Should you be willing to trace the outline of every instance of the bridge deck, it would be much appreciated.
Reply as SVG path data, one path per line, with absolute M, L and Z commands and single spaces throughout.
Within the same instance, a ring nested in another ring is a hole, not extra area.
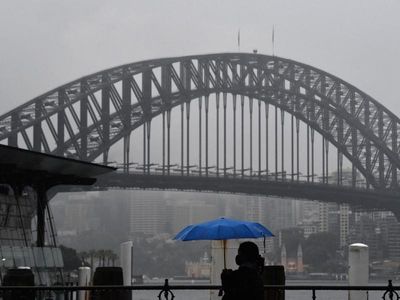
M 286 181 L 268 181 L 250 177 L 244 178 L 208 176 L 192 176 L 151 174 L 135 173 L 111 173 L 103 176 L 99 178 L 95 186 L 103 188 L 150 189 L 171 190 L 232 193 L 239 194 L 266 196 L 273 196 L 322 201 L 327 202 L 348 203 L 354 206 L 361 206 L 367 209 L 390 210 L 394 211 L 400 208 L 398 201 L 400 197 L 400 193 L 390 191 L 383 191 L 361 188 L 348 187 L 328 184 Z

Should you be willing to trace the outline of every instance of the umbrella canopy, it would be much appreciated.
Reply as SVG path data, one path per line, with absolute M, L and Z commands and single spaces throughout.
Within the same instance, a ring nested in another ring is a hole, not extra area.
M 230 219 L 222 217 L 220 218 L 202 223 L 190 225 L 186 227 L 177 234 L 174 239 L 177 240 L 187 241 L 198 240 L 222 240 L 246 238 L 252 238 L 269 237 L 274 236 L 268 229 L 259 223 Z

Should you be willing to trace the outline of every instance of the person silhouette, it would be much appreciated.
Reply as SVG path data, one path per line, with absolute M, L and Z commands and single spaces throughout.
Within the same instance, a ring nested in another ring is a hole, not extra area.
M 222 271 L 221 276 L 223 295 L 222 300 L 263 300 L 264 296 L 263 281 L 261 275 L 264 264 L 264 259 L 259 254 L 259 249 L 255 243 L 248 241 L 240 244 L 237 255 L 235 259 L 237 265 L 239 266 L 237 270 L 225 269 Z

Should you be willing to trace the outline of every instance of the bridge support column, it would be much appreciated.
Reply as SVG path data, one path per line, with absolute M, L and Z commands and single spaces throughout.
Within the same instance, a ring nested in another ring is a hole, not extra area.
M 236 176 L 236 108 L 237 96 L 235 93 L 233 96 L 233 175 Z
M 207 94 L 205 97 L 205 172 L 207 177 L 208 175 L 208 136 L 208 127 L 209 123 L 208 121 L 209 103 L 209 97 Z
M 170 173 L 170 169 L 171 165 L 170 158 L 170 148 L 171 150 L 170 143 L 170 137 L 171 119 L 171 110 L 168 110 L 167 113 L 167 164 L 168 176 Z
M 105 85 L 101 91 L 101 115 L 103 135 L 103 144 L 104 142 L 103 151 L 103 164 L 108 164 L 109 145 L 110 137 L 110 98 L 111 94 L 109 85 L 108 84 L 109 79 L 107 75 L 103 73 L 102 79 L 102 83 Z
M 151 164 L 150 155 L 150 151 L 151 129 L 151 120 L 150 120 L 148 121 L 147 122 L 147 133 L 146 131 L 147 141 L 147 173 L 150 173 L 150 162 Z
M 165 111 L 163 111 L 162 116 L 162 174 L 165 175 L 165 164 L 166 166 L 165 159 Z
M 216 173 L 218 177 L 219 175 L 219 143 L 220 145 L 219 136 L 219 118 L 220 112 L 219 114 L 220 102 L 220 94 L 218 93 L 216 93 Z
M 123 74 L 124 78 L 122 80 L 122 112 L 123 118 L 122 122 L 124 129 L 126 133 L 123 140 L 124 170 L 125 173 L 129 173 L 130 163 L 130 147 L 131 125 L 131 79 L 130 74 L 128 68 L 123 68 Z
M 123 161 L 124 167 L 124 171 L 125 173 L 129 173 L 130 159 L 130 133 L 124 137 L 123 142 L 123 157 L 124 163 Z
M 268 182 L 269 170 L 269 104 L 267 103 L 265 103 L 265 163 L 266 175 L 266 179 Z
M 202 174 L 202 97 L 199 97 L 198 101 L 199 121 L 199 171 L 200 177 Z

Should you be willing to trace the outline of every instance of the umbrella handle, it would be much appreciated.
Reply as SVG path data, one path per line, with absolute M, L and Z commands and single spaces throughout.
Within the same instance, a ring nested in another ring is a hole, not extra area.
M 224 269 L 226 269 L 226 240 L 223 240 L 223 248 L 224 262 Z
M 263 252 L 264 256 L 264 260 L 266 257 L 266 237 L 264 234 L 263 239 L 263 246 L 264 250 L 263 248 L 264 252 L 263 250 L 264 254 Z

